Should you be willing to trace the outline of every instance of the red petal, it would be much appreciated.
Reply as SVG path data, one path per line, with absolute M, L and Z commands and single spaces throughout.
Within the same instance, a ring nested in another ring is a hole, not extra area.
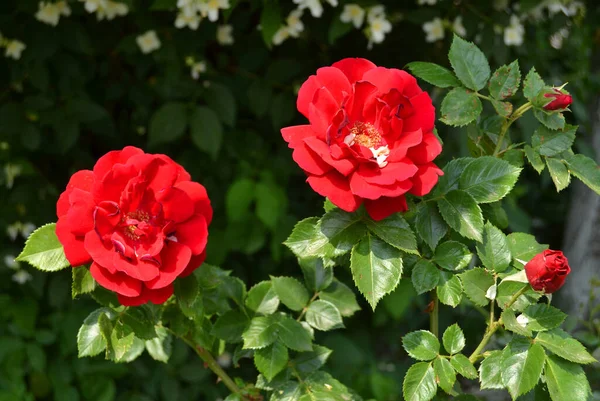
M 189 173 L 179 164 L 169 157 L 163 154 L 157 154 L 155 156 L 163 160 L 169 164 L 174 164 L 177 168 L 177 175 L 175 181 L 177 183 L 185 181 L 190 181 L 191 177 Z
M 93 169 L 93 173 L 97 179 L 102 180 L 106 174 L 110 171 L 115 164 L 124 164 L 133 156 L 145 153 L 140 149 L 132 146 L 128 146 L 121 150 L 113 151 L 109 152 L 100 158 L 96 163 Z
M 156 279 L 159 275 L 159 268 L 157 263 L 133 258 L 130 261 L 119 253 L 115 252 L 113 253 L 112 264 L 117 271 L 121 272 L 134 279 L 146 282 Z
M 82 236 L 94 229 L 94 220 L 93 218 L 95 206 L 92 194 L 81 189 L 75 188 L 70 192 L 69 199 L 70 207 L 68 211 L 62 218 L 73 234 Z
M 312 176 L 308 177 L 307 181 L 312 188 L 318 193 L 323 196 L 328 197 L 331 202 L 340 208 L 348 212 L 352 212 L 358 209 L 362 201 L 360 198 L 352 194 L 347 178 L 336 171 L 332 171 L 322 176 Z
M 294 161 L 305 171 L 310 174 L 317 175 L 324 175 L 329 171 L 333 169 L 333 167 L 323 161 L 321 157 L 320 157 L 305 144 L 303 142 L 302 144 L 298 144 L 294 151 L 292 156 Z M 318 139 L 314 138 L 316 141 L 320 141 Z M 309 139 L 314 139 L 312 138 L 306 138 Z
M 185 191 L 190 198 L 194 203 L 194 212 L 203 215 L 205 218 L 208 225 L 212 220 L 213 214 L 213 210 L 209 199 L 205 187 L 200 184 L 196 182 L 190 181 L 183 181 L 176 184 L 175 187 Z
M 141 282 L 130 277 L 123 273 L 117 272 L 119 273 L 112 274 L 105 268 L 94 262 L 89 269 L 92 276 L 102 287 L 128 297 L 136 297 L 140 295 L 142 291 L 142 284 Z
M 191 260 L 192 252 L 189 247 L 176 242 L 168 241 L 161 253 L 162 266 L 161 267 L 159 276 L 153 280 L 145 283 L 146 286 L 151 289 L 156 289 L 165 287 L 171 284 L 186 268 Z
M 169 297 L 173 294 L 173 285 L 168 286 L 163 288 L 153 290 L 143 287 L 141 295 L 137 297 L 128 297 L 118 294 L 118 299 L 121 304 L 125 306 L 139 306 L 149 302 L 159 305 L 167 301 Z
M 428 194 L 438 181 L 438 176 L 443 175 L 443 171 L 436 166 L 436 165 L 432 163 L 427 163 L 429 164 L 418 166 L 419 170 L 412 179 L 413 186 L 410 191 L 411 194 L 418 196 L 422 196 Z
M 409 149 L 408 148 L 407 157 L 410 159 L 416 164 L 426 164 L 432 161 L 440 154 L 442 150 L 442 146 L 437 138 L 433 133 L 429 132 L 424 134 L 422 142 L 418 145 Z
M 380 168 L 374 165 L 374 163 L 362 164 L 356 172 L 367 182 L 373 184 L 386 186 L 409 179 L 411 177 L 419 170 L 409 159 L 404 159 L 403 161 L 391 162 L 384 168 Z
M 357 173 L 354 173 L 350 178 L 350 186 L 352 193 L 365 199 L 371 199 L 373 200 L 383 196 L 396 197 L 405 193 L 410 189 L 412 185 L 410 181 L 397 182 L 391 185 L 382 185 L 372 184 L 368 182 Z
M 365 208 L 373 220 L 379 221 L 389 216 L 394 213 L 406 211 L 409 210 L 404 196 L 400 196 L 392 198 L 388 197 L 382 197 L 378 199 L 374 200 L 365 200 Z
M 329 147 L 326 143 L 316 138 L 313 137 L 309 138 L 305 138 L 304 142 L 308 145 L 309 148 L 317 154 L 320 159 L 328 165 L 334 167 L 337 171 L 346 176 L 356 169 L 357 164 L 354 160 L 348 159 L 333 159 L 331 156 Z M 322 174 L 315 174 L 318 175 L 324 175 Z M 328 168 L 326 172 L 330 170 Z
M 409 132 L 404 132 L 399 138 L 392 146 L 390 150 L 390 154 L 387 160 L 390 162 L 403 160 L 406 156 L 408 152 L 408 149 L 421 143 L 423 139 L 423 135 L 421 129 L 415 131 Z
M 147 188 L 151 191 L 156 192 L 174 185 L 179 175 L 179 166 L 172 161 L 168 162 L 156 155 L 153 160 L 144 168 L 140 168 L 140 170 L 147 180 L 148 184 Z
M 199 255 L 193 255 L 190 260 L 190 261 L 185 269 L 179 276 L 180 277 L 186 277 L 193 273 L 193 271 L 200 267 L 204 262 L 206 258 L 206 252 L 203 252 Z
M 374 109 L 375 94 L 377 93 L 377 87 L 369 82 L 361 81 L 363 82 L 357 82 L 354 86 L 354 94 L 351 99 L 352 101 L 348 108 L 349 110 L 349 117 L 350 121 L 368 121 L 368 118 Z
M 377 67 L 372 62 L 366 59 L 360 58 L 347 58 L 339 61 L 333 64 L 332 66 L 341 70 L 346 76 L 351 83 L 362 80 L 365 73 L 370 70 Z
M 157 201 L 161 203 L 165 219 L 173 221 L 177 223 L 182 222 L 190 218 L 194 214 L 195 206 L 193 202 L 185 191 L 174 187 L 170 187 L 160 191 L 157 194 Z
M 96 203 L 100 203 L 102 201 L 107 201 L 120 202 L 121 195 L 130 180 L 138 175 L 138 171 L 132 164 L 118 164 L 113 166 L 111 170 L 107 172 L 102 180 L 96 180 L 94 184 L 93 193 Z
M 317 135 L 312 129 L 310 125 L 300 125 L 296 126 L 287 127 L 280 130 L 285 141 L 289 143 L 289 148 L 294 148 L 295 143 L 302 142 L 303 138 L 309 137 L 313 137 Z M 308 113 L 308 105 L 307 107 L 307 115 Z
M 66 214 L 70 206 L 69 200 L 69 196 L 73 189 L 77 188 L 84 191 L 90 192 L 93 186 L 94 180 L 94 173 L 90 170 L 80 170 L 73 174 L 70 179 L 64 192 L 61 194 L 57 203 L 57 216 L 61 217 Z
M 115 252 L 113 245 L 109 242 L 103 242 L 95 231 L 90 231 L 85 235 L 84 245 L 86 250 L 94 261 L 107 269 L 111 273 L 113 274 L 117 272 L 113 265 L 113 256 Z
M 387 94 L 391 89 L 395 89 L 404 94 L 405 81 L 410 75 L 404 71 L 396 69 L 390 69 L 382 67 L 377 67 L 368 71 L 364 74 L 363 79 L 377 86 L 380 94 Z
M 56 234 L 64 249 L 65 255 L 70 264 L 74 267 L 86 264 L 92 261 L 90 256 L 84 246 L 84 236 L 75 236 L 70 230 L 70 228 L 67 224 L 64 219 L 58 219 L 56 227 Z
M 205 248 L 207 243 L 208 233 L 207 224 L 205 218 L 201 215 L 197 214 L 185 222 L 176 225 L 174 231 L 174 235 L 176 238 L 177 243 L 185 245 L 190 248 L 194 255 L 200 254 Z
M 423 92 L 418 95 L 410 99 L 412 105 L 413 105 L 415 113 L 404 121 L 404 130 L 409 131 L 420 129 L 424 132 L 430 132 L 433 130 L 435 121 L 435 109 L 429 96 L 426 92 Z
M 318 82 L 317 78 L 314 74 L 313 76 L 311 76 L 304 82 L 299 91 L 297 101 L 297 107 L 298 111 L 308 118 L 309 116 L 309 105 L 312 101 L 315 93 L 322 85 Z
M 346 94 L 350 94 L 352 91 L 352 87 L 348 79 L 340 69 L 333 67 L 318 68 L 316 77 L 321 87 L 325 87 L 334 99 L 337 104 L 341 105 Z M 312 99 L 313 103 L 314 99 Z

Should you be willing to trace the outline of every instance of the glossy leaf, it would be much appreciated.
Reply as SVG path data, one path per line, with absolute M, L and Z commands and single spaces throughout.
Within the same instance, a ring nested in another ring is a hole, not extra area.
M 437 338 L 430 331 L 420 330 L 409 333 L 402 338 L 402 344 L 407 353 L 414 359 L 421 361 L 429 361 L 434 359 L 438 356 L 440 349 L 440 344 Z
M 412 62 L 406 65 L 406 66 L 413 75 L 431 84 L 440 88 L 454 87 L 462 85 L 451 71 L 443 67 L 433 63 L 425 62 Z
M 514 166 L 506 161 L 490 156 L 483 156 L 475 160 L 466 167 L 459 181 L 459 188 L 471 195 L 477 203 L 489 203 L 498 201 L 507 195 L 511 190 L 515 184 L 519 176 L 521 169 Z
M 458 190 L 453 190 L 446 194 L 444 198 L 440 199 L 438 203 L 440 214 L 449 226 L 463 236 L 480 242 L 482 241 L 483 219 L 481 210 L 474 199 L 466 192 Z
M 482 51 L 474 44 L 463 39 L 456 35 L 455 34 L 449 52 L 449 59 L 456 75 L 463 84 L 468 88 L 476 91 L 484 88 L 490 76 L 490 69 L 488 61 Z
M 64 252 L 63 247 L 55 233 L 56 227 L 56 223 L 51 223 L 38 228 L 30 235 L 26 242 L 23 250 L 15 260 L 20 261 L 27 262 L 38 269 L 47 272 L 52 272 L 60 270 L 70 266 L 69 262 L 66 258 Z

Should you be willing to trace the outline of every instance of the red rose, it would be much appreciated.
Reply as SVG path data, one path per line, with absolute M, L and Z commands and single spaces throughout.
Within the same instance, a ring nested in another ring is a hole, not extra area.
M 434 133 L 435 110 L 428 94 L 420 89 L 414 77 L 402 70 L 378 67 L 366 59 L 348 58 L 335 63 L 330 67 L 321 68 L 302 85 L 298 94 L 297 109 L 309 119 L 310 124 L 288 127 L 281 130 L 283 137 L 293 150 L 293 158 L 308 176 L 307 181 L 316 192 L 327 197 L 337 206 L 346 211 L 355 211 L 364 202 L 367 211 L 373 219 L 380 220 L 396 212 L 408 210 L 404 194 L 409 193 L 419 196 L 428 194 L 443 173 L 432 161 L 443 150 Z
M 554 88 L 551 93 L 545 93 L 544 96 L 547 99 L 554 99 L 549 103 L 542 107 L 548 111 L 560 110 L 565 109 L 572 103 L 572 96 L 566 93 L 564 93 L 560 90 Z
M 525 265 L 525 271 L 529 282 L 534 290 L 538 291 L 542 291 L 546 293 L 552 293 L 558 290 L 564 283 L 566 277 L 571 271 L 567 259 L 561 251 L 546 250 L 537 255 Z
M 178 277 L 188 275 L 204 261 L 208 234 L 207 227 L 212 218 L 212 210 L 205 188 L 200 184 L 190 181 L 190 176 L 181 166 L 165 155 L 146 154 L 136 147 L 127 147 L 120 151 L 111 151 L 98 160 L 93 170 L 80 170 L 73 175 L 57 203 L 58 220 L 56 233 L 72 266 L 84 265 L 91 262 L 90 273 L 100 285 L 118 294 L 119 302 L 128 306 L 140 305 L 149 301 L 158 304 L 165 302 L 173 292 L 173 281 Z

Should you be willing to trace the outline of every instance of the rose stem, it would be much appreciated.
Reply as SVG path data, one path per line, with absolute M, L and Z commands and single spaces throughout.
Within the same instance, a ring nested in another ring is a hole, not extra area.
M 434 289 L 431 293 L 432 297 L 433 307 L 430 314 L 430 331 L 439 339 L 439 301 L 437 293 Z

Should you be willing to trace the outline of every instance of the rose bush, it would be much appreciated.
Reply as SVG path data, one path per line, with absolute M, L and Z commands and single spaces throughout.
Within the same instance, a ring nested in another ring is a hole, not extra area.
M 396 212 L 407 210 L 406 193 L 421 196 L 429 193 L 443 173 L 433 162 L 443 149 L 434 132 L 435 111 L 430 96 L 418 86 L 415 78 L 405 71 L 380 67 L 365 59 L 347 58 L 335 63 L 330 67 L 321 68 L 301 86 L 296 107 L 309 120 L 310 124 L 283 128 L 281 133 L 293 151 L 293 159 L 308 175 L 307 181 L 316 192 L 329 198 L 335 205 L 348 212 L 356 211 L 363 202 L 372 219 L 380 220 Z
M 550 250 L 545 250 L 537 255 L 525 265 L 525 270 L 527 278 L 533 289 L 537 291 L 542 291 L 549 294 L 554 292 L 562 287 L 568 274 L 571 270 L 567 260 L 562 251 Z
M 125 306 L 139 305 L 150 301 L 156 304 L 163 303 L 173 292 L 173 282 L 177 277 L 188 275 L 204 261 L 208 232 L 207 228 L 212 218 L 212 210 L 205 188 L 198 183 L 190 181 L 190 176 L 181 166 L 165 155 L 146 154 L 136 147 L 126 147 L 120 151 L 112 151 L 100 158 L 92 170 L 80 170 L 73 175 L 57 203 L 58 219 L 56 233 L 72 266 L 79 266 L 91 263 L 90 271 L 94 279 L 102 286 L 117 293 L 119 301 Z

